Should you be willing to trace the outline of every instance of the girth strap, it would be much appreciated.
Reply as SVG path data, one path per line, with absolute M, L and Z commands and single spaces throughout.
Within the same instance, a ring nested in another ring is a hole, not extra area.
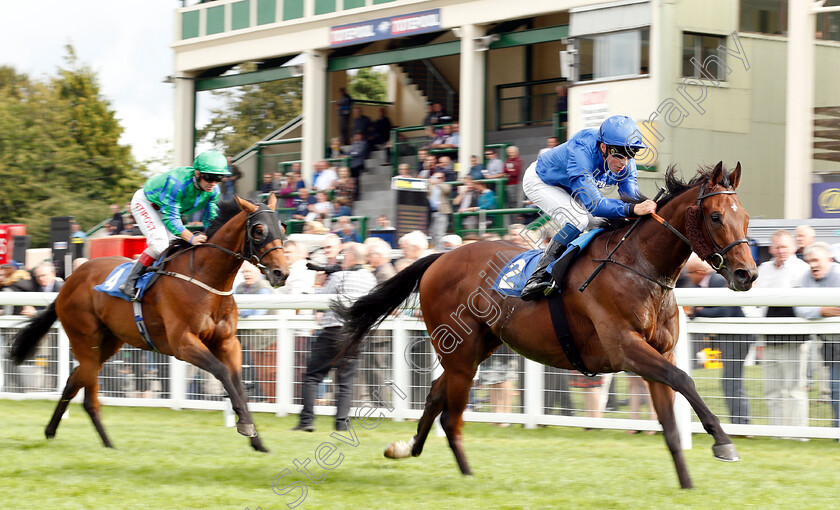
M 581 358 L 580 353 L 573 341 L 562 300 L 560 293 L 555 292 L 548 299 L 550 315 L 554 329 L 560 344 L 567 358 L 575 369 L 586 376 L 593 377 L 597 375 L 597 373 L 590 372 Z
M 156 352 L 161 353 L 154 344 L 148 332 L 142 313 L 142 306 L 140 301 L 132 301 L 135 322 L 141 337 L 150 349 Z

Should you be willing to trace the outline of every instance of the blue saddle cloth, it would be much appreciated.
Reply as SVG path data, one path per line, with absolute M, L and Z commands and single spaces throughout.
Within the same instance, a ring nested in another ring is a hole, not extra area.
M 93 289 L 130 302 L 131 298 L 122 292 L 119 287 L 126 281 L 135 262 L 126 262 L 115 267 L 104 282 L 94 287 Z M 154 273 L 149 271 L 138 279 L 137 286 L 140 290 L 140 294 L 139 299 L 141 300 Z
M 503 269 L 497 277 L 494 283 L 493 289 L 505 296 L 520 296 L 523 288 L 533 272 L 534 272 L 543 253 L 543 250 L 531 250 L 520 254 L 511 260 Z M 598 228 L 582 234 L 568 246 L 564 253 L 576 246 L 580 248 L 578 254 L 582 253 L 590 241 L 604 229 Z M 547 267 L 550 275 L 556 260 Z

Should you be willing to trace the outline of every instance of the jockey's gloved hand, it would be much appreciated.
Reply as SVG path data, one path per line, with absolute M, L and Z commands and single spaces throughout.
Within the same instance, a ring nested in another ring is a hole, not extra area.
M 186 230 L 182 233 L 181 238 L 187 242 L 192 245 L 204 244 L 207 240 L 207 236 L 202 232 L 198 232 L 192 233 Z

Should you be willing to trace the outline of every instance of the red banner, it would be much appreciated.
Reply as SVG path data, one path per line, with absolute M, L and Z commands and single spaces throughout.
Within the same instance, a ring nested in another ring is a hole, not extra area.
M 0 264 L 5 264 L 10 262 L 13 256 L 13 238 L 16 236 L 22 236 L 27 234 L 26 226 L 22 224 L 0 224 Z M 26 261 L 17 261 L 23 263 Z

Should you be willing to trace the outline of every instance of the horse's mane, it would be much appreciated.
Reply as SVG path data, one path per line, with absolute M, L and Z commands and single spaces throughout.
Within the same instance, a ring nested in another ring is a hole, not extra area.
M 208 238 L 212 237 L 221 227 L 242 211 L 238 203 L 235 199 L 231 199 L 218 202 L 219 213 L 212 221 L 206 232 Z
M 701 182 L 710 180 L 715 168 L 709 165 L 702 165 L 698 168 L 698 172 L 690 181 L 685 182 L 676 175 L 676 165 L 671 164 L 666 171 L 666 193 L 657 203 L 659 209 L 666 204 L 672 199 L 684 192 L 699 185 Z M 720 185 L 727 188 L 731 186 L 729 173 L 724 165 Z
M 657 202 L 657 209 L 661 209 L 665 205 L 678 196 L 687 191 L 697 186 L 702 182 L 710 179 L 714 170 L 714 166 L 704 165 L 699 166 L 698 173 L 687 182 L 677 175 L 677 169 L 675 164 L 669 165 L 665 173 L 665 186 L 666 192 Z M 607 231 L 615 230 L 628 225 L 629 221 L 625 218 L 606 218 L 600 227 Z M 720 183 L 725 187 L 730 187 L 729 174 L 725 166 Z M 624 202 L 637 203 L 646 200 L 646 197 L 642 196 L 637 199 L 630 199 L 622 198 Z

